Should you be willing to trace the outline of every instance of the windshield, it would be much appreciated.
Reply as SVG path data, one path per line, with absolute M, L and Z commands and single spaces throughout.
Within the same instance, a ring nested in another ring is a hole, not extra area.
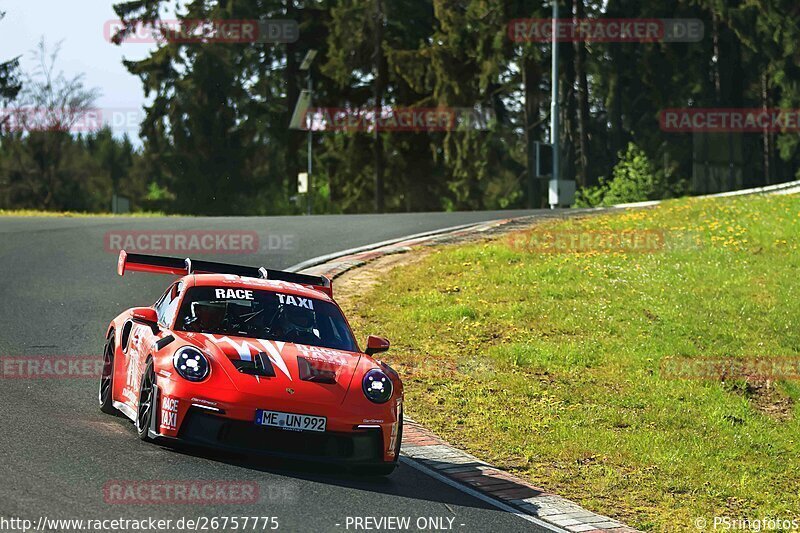
M 193 287 L 186 292 L 175 325 L 175 330 L 283 341 L 348 351 L 357 351 L 357 346 L 342 314 L 334 304 L 321 300 L 276 292 L 232 287 Z

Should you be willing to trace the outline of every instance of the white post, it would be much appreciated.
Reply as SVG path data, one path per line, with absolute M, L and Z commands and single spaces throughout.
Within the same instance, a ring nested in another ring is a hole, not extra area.
M 558 32 L 557 27 L 559 14 L 559 10 L 557 0 L 553 0 L 552 9 L 552 53 L 551 76 L 551 133 L 552 155 L 552 165 L 551 188 L 554 184 L 556 188 L 556 194 L 560 196 L 558 189 L 560 182 L 559 139 L 559 92 L 558 43 L 557 38 Z M 551 199 L 551 208 L 555 207 Z

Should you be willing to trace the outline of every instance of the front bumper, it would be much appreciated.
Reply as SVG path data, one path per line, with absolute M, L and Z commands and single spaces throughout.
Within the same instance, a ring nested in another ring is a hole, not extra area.
M 340 406 L 329 406 L 323 411 L 312 410 L 313 415 L 326 416 L 328 423 L 326 432 L 294 431 L 255 424 L 255 411 L 266 404 L 278 411 L 308 413 L 309 406 L 281 404 L 247 395 L 226 393 L 224 402 L 219 398 L 210 399 L 206 389 L 202 398 L 198 398 L 198 391 L 186 390 L 187 384 L 161 379 L 156 388 L 155 404 L 157 408 L 150 430 L 151 437 L 173 439 L 192 444 L 239 453 L 362 466 L 388 465 L 397 463 L 396 448 L 399 424 L 393 406 L 385 406 L 386 412 L 380 420 L 367 419 Z
M 241 453 L 305 460 L 357 465 L 373 465 L 384 464 L 382 431 L 378 428 L 355 431 L 349 433 L 335 432 L 298 432 L 258 425 L 254 423 L 227 418 L 196 408 L 192 408 L 186 413 L 177 438 L 183 442 Z

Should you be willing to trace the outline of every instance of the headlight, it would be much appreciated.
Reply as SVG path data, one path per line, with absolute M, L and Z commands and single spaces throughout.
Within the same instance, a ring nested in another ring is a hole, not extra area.
M 210 374 L 210 366 L 207 357 L 197 348 L 190 346 L 186 346 L 177 350 L 173 357 L 173 364 L 175 369 L 181 377 L 189 381 L 196 382 L 204 380 Z
M 387 402 L 391 398 L 393 390 L 393 384 L 391 380 L 383 371 L 376 369 L 372 369 L 365 374 L 362 384 L 362 388 L 366 397 L 371 401 L 379 404 Z

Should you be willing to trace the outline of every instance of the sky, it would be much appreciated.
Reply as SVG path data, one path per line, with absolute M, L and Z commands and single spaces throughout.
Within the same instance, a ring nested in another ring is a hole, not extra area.
M 122 64 L 123 59 L 136 60 L 144 58 L 155 48 L 156 44 L 130 43 L 115 45 L 108 41 L 104 32 L 106 23 L 117 19 L 112 8 L 114 2 L 110 0 L 0 0 L 0 11 L 6 12 L 6 17 L 0 21 L 0 62 L 20 55 L 21 70 L 31 72 L 38 62 L 31 56 L 43 36 L 49 50 L 62 40 L 60 53 L 56 65 L 56 71 L 63 71 L 67 79 L 83 72 L 85 87 L 97 88 L 101 94 L 95 105 L 108 116 L 113 116 L 112 127 L 117 135 L 128 133 L 138 145 L 138 128 L 131 116 L 137 116 L 146 99 L 140 80 L 128 72 Z

